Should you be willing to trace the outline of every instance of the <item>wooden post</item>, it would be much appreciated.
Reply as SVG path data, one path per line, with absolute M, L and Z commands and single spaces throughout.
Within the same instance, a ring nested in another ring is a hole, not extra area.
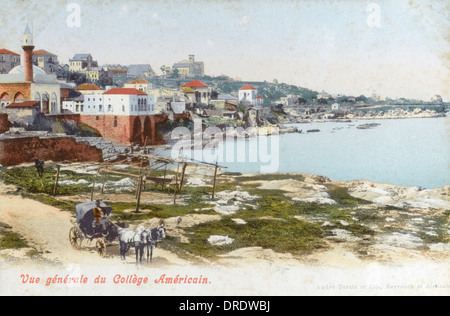
M 61 166 L 57 165 L 57 172 L 54 185 L 53 194 L 55 197 L 57 193 L 57 191 L 58 185 L 60 173 L 60 167 Z
M 101 193 L 104 194 L 104 190 L 107 177 L 107 170 L 105 169 L 106 172 L 105 173 L 103 179 L 102 188 Z
M 92 189 L 91 197 L 91 201 L 95 200 L 94 199 L 94 194 L 96 182 L 97 176 L 99 175 L 100 169 L 101 168 L 99 168 L 95 176 Z
M 141 176 L 139 180 L 138 194 L 137 199 L 137 204 L 136 211 L 134 212 L 139 213 L 140 211 L 140 205 L 141 197 L 143 182 L 143 177 L 145 176 Z
M 176 183 L 175 184 L 177 188 L 178 186 L 178 181 L 179 171 L 180 163 L 178 163 L 177 171 L 176 176 Z
M 141 180 L 142 178 L 140 174 L 138 181 L 137 182 L 136 191 L 135 198 L 138 198 L 139 193 L 141 184 Z
M 216 183 L 217 178 L 218 166 L 218 162 L 216 162 L 215 170 L 214 175 L 213 190 L 212 195 L 212 199 L 216 198 L 215 197 Z
M 165 181 L 166 183 L 165 179 L 166 181 L 167 169 L 167 163 L 165 166 L 164 176 L 164 180 L 162 184 L 162 188 L 165 189 L 166 186 Z
M 179 191 L 180 193 L 182 189 L 185 176 L 185 172 L 187 167 L 187 163 L 184 163 L 182 170 L 181 180 L 180 181 L 179 187 Z

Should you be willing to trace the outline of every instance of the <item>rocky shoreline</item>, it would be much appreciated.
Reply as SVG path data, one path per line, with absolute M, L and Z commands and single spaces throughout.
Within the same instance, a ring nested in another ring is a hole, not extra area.
M 281 123 L 286 124 L 298 123 L 323 122 L 331 121 L 332 122 L 351 122 L 351 120 L 362 120 L 385 119 L 400 119 L 423 118 L 434 118 L 447 117 L 446 113 L 440 113 L 434 110 L 428 109 L 416 108 L 412 110 L 408 110 L 400 108 L 393 108 L 386 111 L 382 110 L 375 110 L 377 109 L 366 111 L 357 110 L 345 111 L 347 110 L 333 112 L 329 110 L 315 113 L 311 113 L 305 114 L 304 111 L 296 108 L 288 108 L 284 110 L 289 115 L 281 120 Z

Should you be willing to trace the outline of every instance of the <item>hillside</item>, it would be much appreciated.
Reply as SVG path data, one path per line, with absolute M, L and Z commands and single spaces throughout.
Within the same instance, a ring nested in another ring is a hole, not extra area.
M 215 77 L 205 76 L 198 79 L 212 88 L 212 90 L 221 93 L 230 94 L 236 96 L 240 88 L 248 84 L 258 89 L 258 94 L 264 98 L 264 105 L 268 106 L 274 104 L 280 100 L 281 98 L 291 94 L 301 96 L 309 101 L 317 97 L 318 93 L 309 89 L 283 83 L 279 83 L 248 81 L 234 81 L 226 77 Z M 161 87 L 172 88 L 178 87 L 190 81 L 192 79 L 179 79 L 161 78 L 145 78 L 154 85 L 155 88 Z M 127 82 L 136 78 L 123 75 L 116 75 L 114 78 L 114 84 L 118 86 L 122 86 Z

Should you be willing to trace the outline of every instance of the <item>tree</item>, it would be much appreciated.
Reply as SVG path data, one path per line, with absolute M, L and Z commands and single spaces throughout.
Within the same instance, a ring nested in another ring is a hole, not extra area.
M 179 71 L 178 69 L 174 69 L 170 77 L 170 78 L 175 79 L 181 78 L 180 77 Z
M 308 101 L 304 98 L 300 97 L 299 99 L 298 97 L 297 103 L 300 104 L 306 104 L 307 102 Z
M 217 100 L 218 98 L 219 93 L 215 90 L 211 92 L 211 99 L 213 100 Z
M 356 103 L 357 102 L 362 102 L 367 103 L 368 99 L 368 98 L 363 95 L 361 95 L 355 98 Z

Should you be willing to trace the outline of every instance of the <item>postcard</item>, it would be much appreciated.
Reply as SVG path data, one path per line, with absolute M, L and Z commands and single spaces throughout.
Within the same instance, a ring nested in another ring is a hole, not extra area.
M 450 174 L 449 145 L 450 73 L 448 1 L 408 0 L 333 1 L 287 0 L 283 1 L 129 0 L 94 1 L 78 0 L 42 1 L 0 1 L 2 10 L 0 41 L 0 296 L 85 296 L 100 292 L 113 296 L 129 295 L 183 297 L 187 299 L 173 307 L 180 311 L 275 311 L 274 302 L 264 297 L 321 296 L 446 296 L 450 294 Z M 221 304 L 192 300 L 204 296 L 223 297 Z M 250 300 L 230 300 L 230 296 L 254 297 Z

